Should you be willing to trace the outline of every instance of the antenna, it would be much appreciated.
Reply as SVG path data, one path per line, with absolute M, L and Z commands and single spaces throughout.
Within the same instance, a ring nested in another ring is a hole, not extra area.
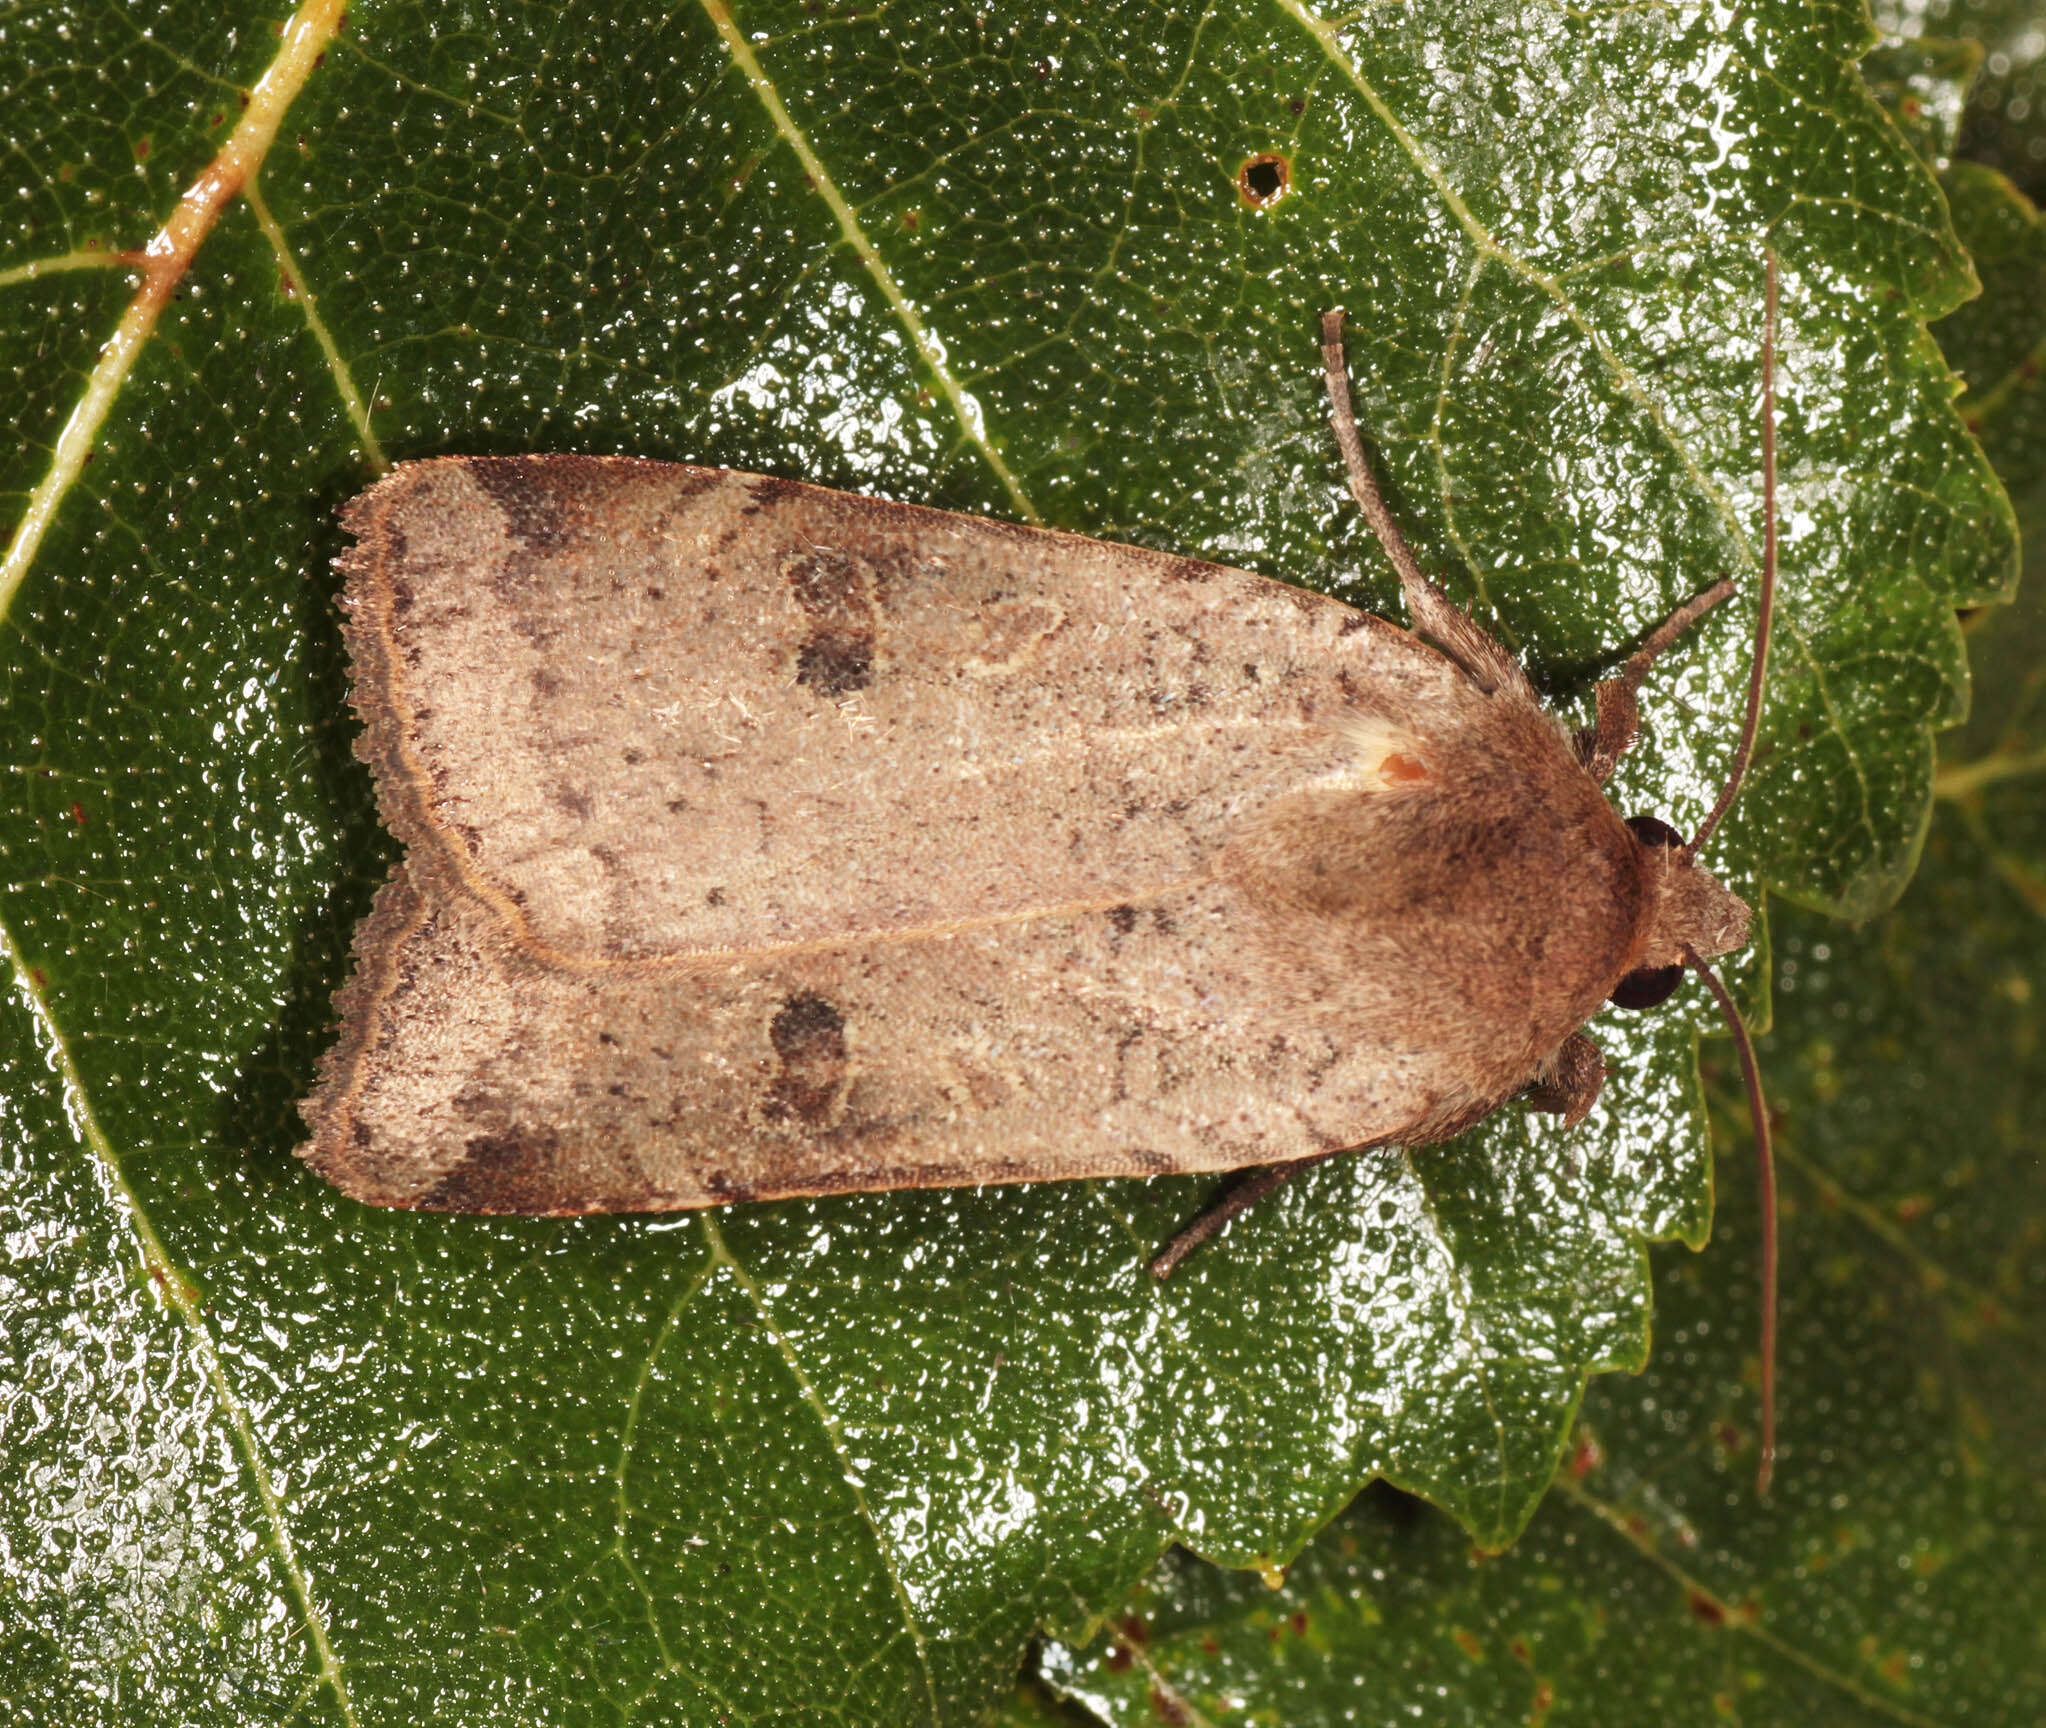
M 1758 1495 L 1767 1496 L 1775 1460 L 1775 1358 L 1777 1283 L 1776 1185 L 1769 1120 L 1752 1043 L 1729 992 L 1709 966 L 1686 944 L 1682 955 L 1712 993 L 1734 1039 L 1742 1070 L 1757 1151 L 1761 1201 L 1762 1314 L 1761 1319 L 1761 1443 L 1756 1485 Z
M 1774 369 L 1777 340 L 1778 266 L 1773 248 L 1765 247 L 1765 316 L 1762 352 L 1762 462 L 1765 518 L 1763 572 L 1759 613 L 1743 724 L 1732 767 L 1714 806 L 1684 850 L 1686 858 L 1695 857 L 1733 803 L 1750 761 L 1757 731 L 1772 629 L 1777 572 L 1777 517 L 1775 499 L 1775 406 Z
M 1761 1431 L 1756 1493 L 1766 1497 L 1772 1479 L 1775 1456 L 1775 1361 L 1777 1289 L 1777 1196 L 1769 1118 L 1751 1038 L 1727 988 L 1700 956 L 1687 944 L 1682 959 L 1697 973 L 1713 997 L 1734 1039 L 1742 1071 L 1757 1153 L 1761 1220 Z M 1765 313 L 1762 353 L 1762 459 L 1765 520 L 1762 590 L 1744 720 L 1732 767 L 1714 806 L 1684 850 L 1685 859 L 1694 858 L 1733 803 L 1751 759 L 1761 707 L 1775 600 L 1778 533 L 1775 493 L 1775 403 L 1774 370 L 1778 328 L 1778 264 L 1773 248 L 1765 247 Z

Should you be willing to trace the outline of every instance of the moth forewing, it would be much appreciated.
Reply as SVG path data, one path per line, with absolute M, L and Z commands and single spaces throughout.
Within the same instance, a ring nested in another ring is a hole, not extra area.
M 1520 1025 L 1417 1039 L 1412 1028 L 1486 944 L 1454 933 L 1419 970 L 1386 933 L 1442 897 L 1421 852 L 1353 914 L 1346 948 L 1307 926 L 1332 850 L 1429 829 L 1412 777 L 1418 764 L 1455 765 L 1485 716 L 1465 677 L 1404 631 L 1332 601 L 1237 570 L 725 471 L 577 458 L 450 459 L 402 467 L 352 507 L 347 593 L 363 744 L 407 865 L 359 936 L 340 1043 L 308 1108 L 314 1165 L 357 1196 L 384 1204 L 543 1212 L 661 1208 L 844 1189 L 1236 1168 L 1398 1137 L 1526 1077 L 1504 1072 L 1543 1033 Z M 1595 892 L 1626 895 L 1634 884 L 1594 857 Z M 1501 1077 L 1470 1074 L 1476 1047 Z M 1471 807 L 1486 786 L 1458 770 Z

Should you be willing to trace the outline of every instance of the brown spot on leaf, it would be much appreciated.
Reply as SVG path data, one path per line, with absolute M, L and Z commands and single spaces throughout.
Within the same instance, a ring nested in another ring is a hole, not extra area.
M 1687 1591 L 1687 1605 L 1694 1618 L 1702 1624 L 1716 1629 L 1725 1626 L 1728 1617 L 1726 1610 L 1718 1601 L 1698 1590 Z
M 1154 1685 L 1149 1691 L 1149 1700 L 1152 1710 L 1159 1720 L 1178 1728 L 1192 1720 L 1191 1714 L 1183 1701 L 1161 1685 Z

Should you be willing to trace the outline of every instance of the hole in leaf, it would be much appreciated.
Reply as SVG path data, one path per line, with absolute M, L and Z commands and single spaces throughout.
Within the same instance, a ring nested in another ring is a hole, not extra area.
M 1237 178 L 1238 189 L 1245 202 L 1256 208 L 1270 207 L 1284 197 L 1291 188 L 1291 166 L 1285 157 L 1272 153 L 1264 153 L 1249 158 L 1241 165 Z

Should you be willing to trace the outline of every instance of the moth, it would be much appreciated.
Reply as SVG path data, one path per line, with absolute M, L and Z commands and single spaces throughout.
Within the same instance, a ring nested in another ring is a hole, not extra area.
M 1516 1097 L 1575 1124 L 1599 1094 L 1604 1062 L 1581 1026 L 1605 1003 L 1650 1007 L 1695 969 L 1734 1028 L 1767 1170 L 1766 1114 L 1739 1014 L 1706 963 L 1746 943 L 1750 910 L 1696 861 L 1746 769 L 1761 703 L 1775 576 L 1772 258 L 1762 371 L 1767 542 L 1746 720 L 1719 802 L 1689 841 L 1655 817 L 1617 815 L 1601 788 L 1638 729 L 1638 692 L 1656 658 L 1734 586 L 1718 581 L 1659 625 L 1596 694 L 1595 723 L 1573 735 L 1545 710 L 1518 662 L 1425 576 L 1379 495 L 1351 413 L 1338 312 L 1322 328 L 1332 418 L 1353 493 L 1399 575 L 1412 629 L 1262 576 L 1166 554 L 730 471 L 596 457 L 451 458 L 403 464 L 345 508 L 344 620 L 363 757 L 403 856 L 356 935 L 337 1040 L 305 1105 L 311 1167 L 360 1201 L 396 1207 L 554 1215 L 663 1209 L 897 1187 L 1255 1170 L 1157 1257 L 1157 1275 L 1290 1175 L 1345 1150 L 1445 1140 Z M 1773 1322 L 1765 1322 L 1764 1479 L 1773 1449 Z

